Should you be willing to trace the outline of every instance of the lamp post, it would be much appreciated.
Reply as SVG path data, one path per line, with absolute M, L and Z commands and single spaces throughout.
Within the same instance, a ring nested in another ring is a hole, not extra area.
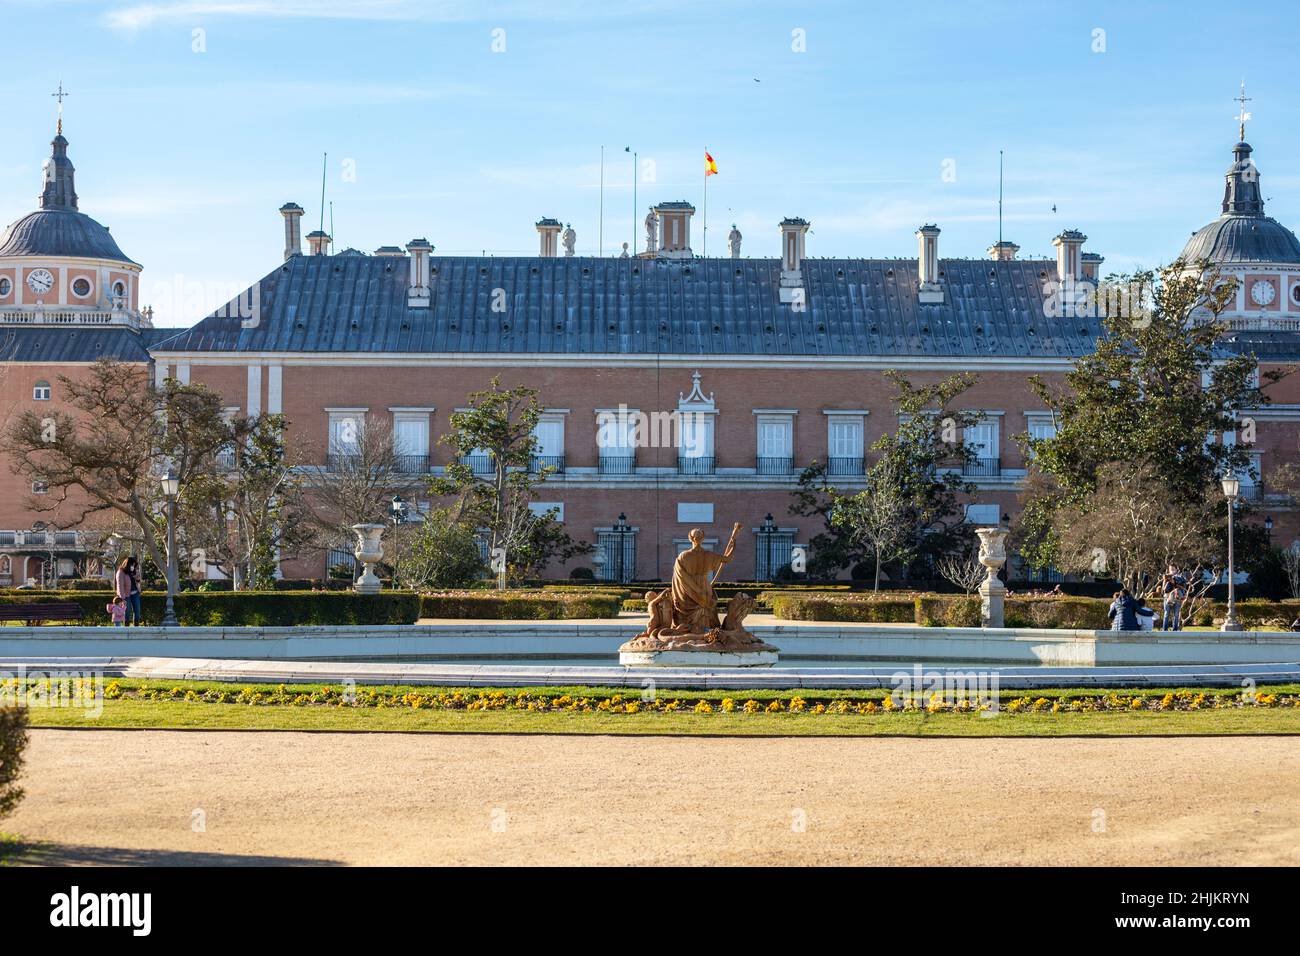
M 771 512 L 767 513 L 759 530 L 764 546 L 766 580 L 775 580 L 775 575 L 772 547 L 777 529 L 773 516 Z
M 612 529 L 615 535 L 615 553 L 613 565 L 614 580 L 620 583 L 624 581 L 625 574 L 626 536 L 630 531 L 625 512 L 620 513 Z
M 160 480 L 162 491 L 167 501 L 166 530 L 167 539 L 166 598 L 164 614 L 161 623 L 163 627 L 178 627 L 178 621 L 175 615 L 174 600 L 177 584 L 177 569 L 175 539 L 175 511 L 180 482 L 178 476 L 173 468 L 169 467 L 166 473 Z
M 1228 550 L 1228 604 L 1226 617 L 1220 631 L 1238 631 L 1242 629 L 1236 615 L 1235 594 L 1234 535 L 1234 517 L 1235 505 L 1240 492 L 1240 483 L 1238 478 L 1230 472 L 1222 477 L 1221 482 L 1223 492 L 1227 500 L 1228 514 L 1228 534 L 1227 538 Z
M 390 504 L 390 515 L 393 526 L 393 540 L 394 554 L 393 567 L 394 587 L 398 586 L 397 578 L 400 562 L 399 529 L 401 524 L 405 522 L 407 514 L 407 503 L 398 495 L 394 495 Z

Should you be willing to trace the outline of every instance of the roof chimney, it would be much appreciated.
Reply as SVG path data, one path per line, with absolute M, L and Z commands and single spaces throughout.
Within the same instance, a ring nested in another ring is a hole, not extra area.
M 804 301 L 801 266 L 805 256 L 805 235 L 810 227 L 806 220 L 796 217 L 787 217 L 779 223 L 782 247 L 782 268 L 779 283 L 780 302 L 784 304 L 798 303 L 801 307 Z
M 406 254 L 402 248 L 390 245 L 386 245 L 376 249 L 373 254 L 378 257 L 404 257 Z
M 660 223 L 660 233 L 658 255 L 670 258 L 691 258 L 693 255 L 690 244 L 690 225 L 695 209 L 688 201 L 674 201 L 660 204 L 652 208 Z
M 309 255 L 316 256 L 328 255 L 331 238 L 328 234 L 321 230 L 315 230 L 306 236 L 309 248 Z
M 425 238 L 417 238 L 408 243 L 406 248 L 411 257 L 408 284 L 408 306 L 415 308 L 428 308 L 431 303 L 430 280 L 430 255 L 434 248 Z
M 549 217 L 539 220 L 536 224 L 536 229 L 539 234 L 540 244 L 539 255 L 543 258 L 553 258 L 558 256 L 558 243 L 562 225 L 558 220 Z
M 1008 240 L 1000 240 L 988 248 L 987 253 L 993 261 L 1014 261 L 1020 247 L 1016 244 Z
M 1096 253 L 1089 252 L 1081 254 L 1081 261 L 1083 277 L 1095 283 L 1100 280 L 1100 269 L 1101 265 L 1104 261 L 1104 257 Z
M 295 203 L 289 202 L 280 207 L 279 211 L 284 218 L 285 240 L 284 259 L 287 260 L 295 256 L 301 255 L 301 226 L 300 221 L 304 213 L 303 208 Z
M 1057 280 L 1063 283 L 1084 278 L 1081 257 L 1081 248 L 1087 237 L 1079 230 L 1065 230 L 1053 239 L 1053 244 L 1057 249 Z
M 922 304 L 941 304 L 945 301 L 943 289 L 939 282 L 939 261 L 937 251 L 937 242 L 941 231 L 935 224 L 925 224 L 916 231 L 919 242 L 918 269 L 919 282 L 918 301 Z

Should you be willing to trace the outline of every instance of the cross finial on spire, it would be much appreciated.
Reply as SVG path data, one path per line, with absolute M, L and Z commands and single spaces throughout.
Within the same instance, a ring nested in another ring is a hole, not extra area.
M 1252 118 L 1252 114 L 1245 109 L 1245 104 L 1253 99 L 1245 95 L 1244 78 L 1241 83 L 1239 96 L 1235 98 L 1239 103 L 1239 110 L 1237 118 L 1239 123 L 1239 142 L 1245 142 L 1245 123 Z
M 58 88 L 56 92 L 50 95 L 56 99 L 58 104 L 57 110 L 58 114 L 56 135 L 61 135 L 62 131 L 62 103 L 64 98 L 71 95 L 62 89 L 61 79 Z

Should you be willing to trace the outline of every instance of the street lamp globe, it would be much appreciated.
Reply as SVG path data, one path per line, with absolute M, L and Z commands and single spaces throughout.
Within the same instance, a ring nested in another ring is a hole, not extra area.
M 179 492 L 179 477 L 173 468 L 169 467 L 166 473 L 160 479 L 161 486 L 163 494 L 168 498 L 172 498 L 177 496 Z
M 1222 489 L 1225 496 L 1230 499 L 1234 499 L 1239 496 L 1240 486 L 1240 480 L 1234 475 L 1230 473 L 1224 475 L 1221 480 Z

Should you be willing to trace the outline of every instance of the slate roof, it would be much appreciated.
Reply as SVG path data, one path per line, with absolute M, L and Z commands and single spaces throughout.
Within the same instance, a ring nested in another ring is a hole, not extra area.
M 133 263 L 120 249 L 107 228 L 83 213 L 68 209 L 41 209 L 28 214 L 11 224 L 0 239 L 0 257 L 27 256 L 69 257 L 107 259 L 128 263 Z
M 147 329 L 138 331 L 122 326 L 61 327 L 43 326 L 0 326 L 0 361 L 37 363 L 90 362 L 103 357 L 124 361 L 149 362 L 149 347 L 176 334 L 177 329 Z
M 1300 263 L 1300 241 L 1293 232 L 1271 217 L 1260 215 L 1224 215 L 1194 233 L 1184 248 L 1182 256 L 1185 260 L 1194 261 L 1204 258 L 1219 264 L 1228 265 L 1251 263 Z
M 941 260 L 944 304 L 919 305 L 916 260 L 812 259 L 802 264 L 807 309 L 801 313 L 779 302 L 780 259 L 501 258 L 431 257 L 431 308 L 413 309 L 406 305 L 409 262 L 400 258 L 361 256 L 295 256 L 265 277 L 255 287 L 260 306 L 257 323 L 241 321 L 238 309 L 218 312 L 156 347 L 163 351 L 269 352 L 536 353 L 698 354 L 832 356 L 986 356 L 1073 357 L 1091 352 L 1100 329 L 1096 319 L 1045 319 L 1042 282 L 1056 274 L 1049 260 Z M 504 289 L 506 313 L 491 311 L 495 289 Z

